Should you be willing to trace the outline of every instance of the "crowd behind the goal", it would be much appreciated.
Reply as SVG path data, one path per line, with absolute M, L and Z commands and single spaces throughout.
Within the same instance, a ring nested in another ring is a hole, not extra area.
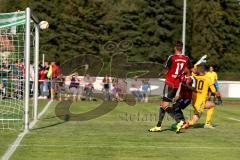
M 39 64 L 38 69 L 39 89 L 38 87 L 39 94 L 38 99 L 49 99 L 53 98 L 55 100 L 66 100 L 70 99 L 76 101 L 84 100 L 95 101 L 98 99 L 96 95 L 100 95 L 104 101 L 124 101 L 128 93 L 128 85 L 126 79 L 121 78 L 109 77 L 107 74 L 102 78 L 100 83 L 98 83 L 99 88 L 97 90 L 94 86 L 98 77 L 95 77 L 88 74 L 81 76 L 76 72 L 69 75 L 63 75 L 61 72 L 60 66 L 58 63 L 45 61 L 43 64 Z M 25 77 L 24 76 L 25 69 L 23 60 L 18 60 L 13 62 L 9 60 L 5 59 L 0 65 L 0 99 L 7 99 L 11 98 L 18 99 L 23 99 Z M 131 88 L 130 91 L 136 100 L 140 102 L 148 102 L 148 97 L 151 92 L 149 80 L 147 79 L 139 79 L 136 75 L 130 85 Z M 30 63 L 30 97 L 33 97 L 34 84 L 34 66 Z
M 92 101 L 92 100 L 96 101 L 97 97 L 96 94 L 100 94 L 104 101 L 124 101 L 127 95 L 128 91 L 127 83 L 126 79 L 110 77 L 107 74 L 102 78 L 100 83 L 98 82 L 99 87 L 97 90 L 94 86 L 98 77 L 95 77 L 88 74 L 81 76 L 76 72 L 69 75 L 65 75 L 61 74 L 61 70 L 59 64 L 52 62 L 50 63 L 45 61 L 44 65 L 39 65 L 39 87 L 40 85 L 39 92 L 39 99 L 43 99 L 54 98 L 60 100 L 64 100 L 71 99 L 75 101 L 86 100 Z M 148 96 L 150 93 L 150 85 L 148 80 L 139 80 L 137 75 L 131 83 L 131 92 L 137 101 L 144 102 L 142 101 L 148 102 Z

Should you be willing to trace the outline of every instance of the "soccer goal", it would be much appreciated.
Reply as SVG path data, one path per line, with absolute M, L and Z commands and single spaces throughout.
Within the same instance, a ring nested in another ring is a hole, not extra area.
M 38 93 L 38 69 L 39 47 L 39 23 L 38 19 L 34 16 L 30 8 L 28 8 L 24 11 L 8 13 L 0 13 L 0 130 L 12 129 L 14 130 L 18 129 L 22 129 L 27 130 L 29 127 L 30 116 L 32 120 L 37 119 L 37 107 L 38 103 L 37 99 Z M 33 111 L 30 114 L 29 110 Z

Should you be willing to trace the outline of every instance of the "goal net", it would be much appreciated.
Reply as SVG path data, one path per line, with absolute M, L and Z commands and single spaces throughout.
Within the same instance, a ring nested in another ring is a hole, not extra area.
M 29 112 L 30 105 L 34 104 L 37 100 L 34 95 L 36 91 L 34 88 L 34 77 L 36 81 L 37 79 L 34 73 L 34 65 L 30 65 L 33 63 L 35 54 L 35 38 L 36 26 L 32 25 L 34 22 L 30 20 L 30 8 L 28 11 L 7 13 L 0 13 L 0 130 L 13 129 L 13 130 L 20 129 L 28 129 L 29 120 L 29 116 L 33 115 Z M 34 106 L 36 110 L 37 106 Z

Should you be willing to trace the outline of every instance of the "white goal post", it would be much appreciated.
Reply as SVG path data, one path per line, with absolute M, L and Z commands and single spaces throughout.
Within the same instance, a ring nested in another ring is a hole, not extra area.
M 39 53 L 39 20 L 35 17 L 30 8 L 26 8 L 25 12 L 26 16 L 25 29 L 26 30 L 25 37 L 25 74 L 26 72 L 25 77 L 26 81 L 25 86 L 25 90 L 24 109 L 24 129 L 27 130 L 29 129 L 29 102 L 30 82 L 30 49 L 31 41 L 30 37 L 31 31 L 31 20 L 33 20 L 35 32 L 35 37 L 34 56 L 34 86 L 33 105 L 33 119 L 35 120 L 37 119 L 38 101 L 38 73 Z

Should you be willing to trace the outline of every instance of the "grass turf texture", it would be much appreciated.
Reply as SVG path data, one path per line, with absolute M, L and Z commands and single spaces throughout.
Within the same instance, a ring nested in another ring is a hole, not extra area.
M 187 130 L 183 130 L 181 134 L 177 134 L 170 130 L 170 126 L 174 121 L 167 117 L 165 119 L 163 129 L 165 131 L 158 133 L 149 133 L 147 130 L 155 125 L 158 118 L 158 112 L 159 108 L 157 103 L 150 103 L 148 104 L 142 103 L 135 106 L 129 106 L 124 103 L 119 103 L 117 108 L 109 113 L 98 118 L 87 121 L 76 122 L 70 121 L 64 121 L 57 118 L 54 113 L 54 107 L 57 102 L 55 102 L 31 132 L 24 137 L 23 141 L 14 154 L 11 159 L 16 160 L 22 159 L 27 160 L 38 159 L 36 160 L 66 159 L 77 160 L 81 159 L 114 160 L 123 159 L 127 160 L 156 159 L 164 159 L 169 160 L 178 159 L 182 160 L 191 159 L 197 160 L 208 159 L 215 160 L 223 159 L 236 160 L 240 158 L 240 122 L 229 118 L 239 119 L 238 116 L 240 113 L 240 106 L 219 106 L 215 111 L 213 119 L 216 126 L 214 130 L 199 128 L 191 128 Z M 96 107 L 101 102 L 78 102 L 72 104 L 70 110 L 75 113 L 79 113 L 88 111 Z M 14 137 L 13 133 L 8 133 L 4 132 L 6 138 L 1 138 L 1 144 L 0 153 L 3 153 L 3 149 L 14 139 L 9 137 Z M 192 113 L 190 105 L 185 112 L 186 117 L 190 117 Z M 206 112 L 201 118 L 200 123 L 204 123 Z
M 16 128 L 12 128 L 12 130 L 1 130 L 0 128 L 0 158 L 3 154 L 7 149 L 12 142 L 16 139 L 17 135 L 21 132 L 19 126 L 20 128 L 20 122 L 15 122 L 17 123 L 17 127 L 16 124 L 14 127 L 16 127 Z M 44 107 L 44 105 L 45 107 L 48 101 L 44 100 L 40 100 L 38 104 L 39 104 L 39 108 L 38 112 L 41 112 Z M 30 112 L 28 113 L 32 113 L 32 107 L 30 107 Z M 32 117 L 32 114 L 29 114 L 30 118 Z M 2 122 L 0 121 L 0 125 L 3 125 L 1 124 Z

